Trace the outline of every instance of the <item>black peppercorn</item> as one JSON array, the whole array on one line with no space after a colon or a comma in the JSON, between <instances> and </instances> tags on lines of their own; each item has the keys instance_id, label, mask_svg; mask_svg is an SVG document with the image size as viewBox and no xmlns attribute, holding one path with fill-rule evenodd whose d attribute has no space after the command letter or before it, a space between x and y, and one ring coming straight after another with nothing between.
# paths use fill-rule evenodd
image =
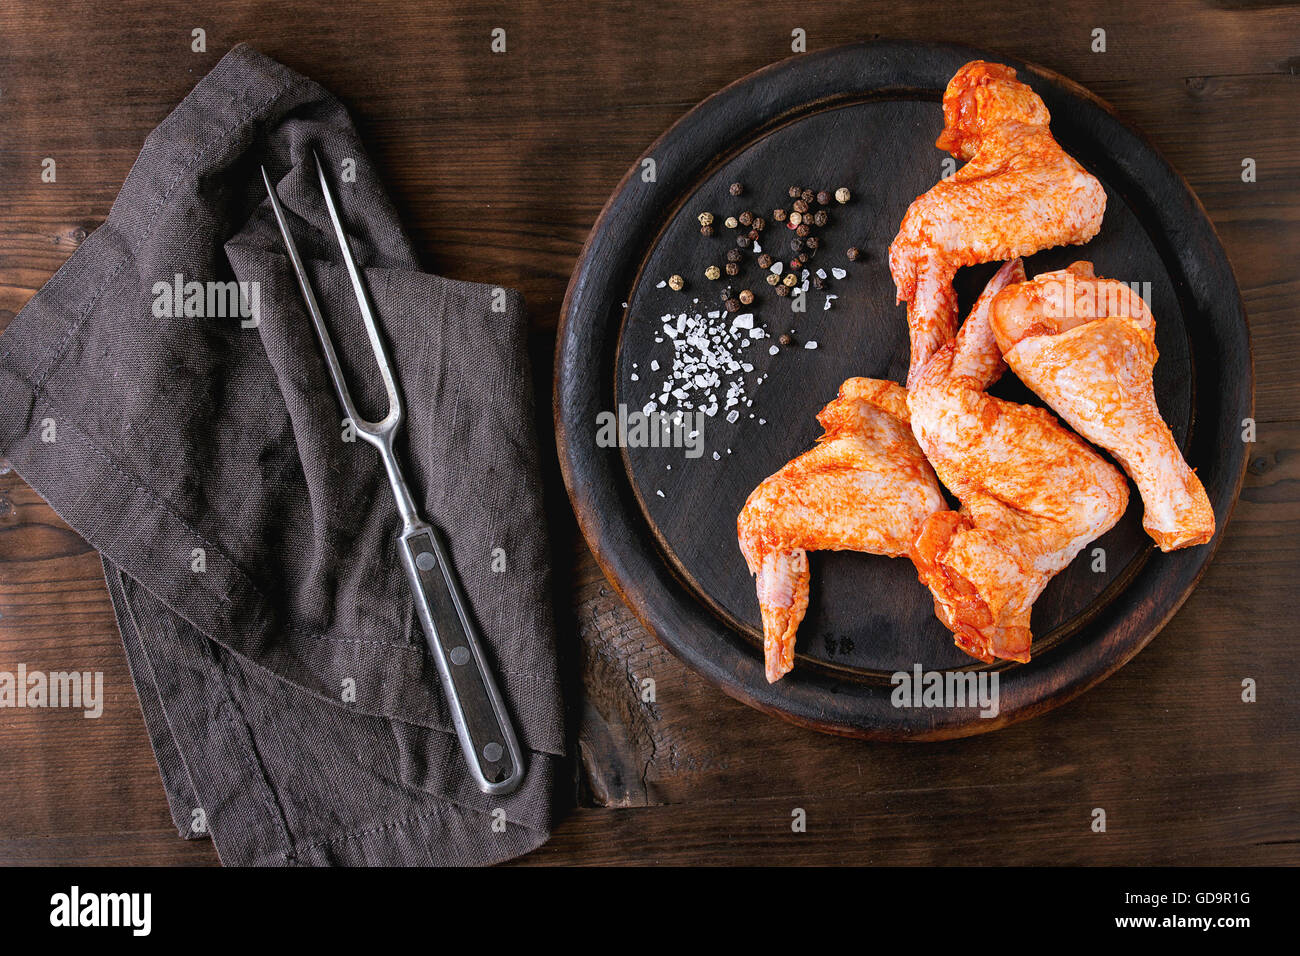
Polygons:
<instances>
[{"instance_id":1,"label":"black peppercorn","mask_svg":"<svg viewBox=\"0 0 1300 956\"><path fill-rule=\"evenodd\" d=\"M809 236L811 231L810 226L805 223L801 223L796 229L796 233L801 239Z\"/></svg>"},{"instance_id":2,"label":"black peppercorn","mask_svg":"<svg viewBox=\"0 0 1300 956\"><path fill-rule=\"evenodd\" d=\"M741 235L736 238L736 245L741 248L749 248L752 241L747 235Z\"/></svg>"},{"instance_id":3,"label":"black peppercorn","mask_svg":"<svg viewBox=\"0 0 1300 956\"><path fill-rule=\"evenodd\" d=\"M729 262L736 263L740 262L743 258L743 254L738 247L728 250L726 257Z\"/></svg>"},{"instance_id":4,"label":"black peppercorn","mask_svg":"<svg viewBox=\"0 0 1300 956\"><path fill-rule=\"evenodd\" d=\"M831 200L831 196L829 192L823 190L817 193L816 199L818 203L823 206L829 205Z\"/></svg>"},{"instance_id":5,"label":"black peppercorn","mask_svg":"<svg viewBox=\"0 0 1300 956\"><path fill-rule=\"evenodd\" d=\"M734 297L726 300L724 304L728 312L737 312L740 307L740 302Z\"/></svg>"},{"instance_id":6,"label":"black peppercorn","mask_svg":"<svg viewBox=\"0 0 1300 956\"><path fill-rule=\"evenodd\" d=\"M785 297L789 295L789 288L782 284L775 286L775 292L780 297Z\"/></svg>"},{"instance_id":7,"label":"black peppercorn","mask_svg":"<svg viewBox=\"0 0 1300 956\"><path fill-rule=\"evenodd\" d=\"M743 187L741 183L737 182L733 182L728 189L731 196L740 196L743 191Z\"/></svg>"},{"instance_id":8,"label":"black peppercorn","mask_svg":"<svg viewBox=\"0 0 1300 956\"><path fill-rule=\"evenodd\" d=\"M811 250L816 250L819 246L819 239L815 236L809 236L807 239L806 246Z\"/></svg>"},{"instance_id":9,"label":"black peppercorn","mask_svg":"<svg viewBox=\"0 0 1300 956\"><path fill-rule=\"evenodd\" d=\"M705 225L700 227L700 231L701 235L708 237L712 237L714 233L714 228L710 225Z\"/></svg>"},{"instance_id":10,"label":"black peppercorn","mask_svg":"<svg viewBox=\"0 0 1300 956\"><path fill-rule=\"evenodd\" d=\"M762 268L766 269L770 267L773 261L772 256L766 253L761 253L758 258L758 265Z\"/></svg>"},{"instance_id":11,"label":"black peppercorn","mask_svg":"<svg viewBox=\"0 0 1300 956\"><path fill-rule=\"evenodd\" d=\"M778 222L784 222L787 216L787 211L783 208L777 208L773 210L772 215L773 219Z\"/></svg>"},{"instance_id":12,"label":"black peppercorn","mask_svg":"<svg viewBox=\"0 0 1300 956\"><path fill-rule=\"evenodd\" d=\"M744 211L737 217L740 224L747 227L751 226L753 219L753 214L749 211Z\"/></svg>"},{"instance_id":13,"label":"black peppercorn","mask_svg":"<svg viewBox=\"0 0 1300 956\"><path fill-rule=\"evenodd\" d=\"M808 203L802 199L798 199L793 204L793 210L802 214L808 212Z\"/></svg>"},{"instance_id":14,"label":"black peppercorn","mask_svg":"<svg viewBox=\"0 0 1300 956\"><path fill-rule=\"evenodd\" d=\"M733 276L738 275L740 268L739 264L736 262L727 262L724 267L726 272L729 276Z\"/></svg>"},{"instance_id":15,"label":"black peppercorn","mask_svg":"<svg viewBox=\"0 0 1300 956\"><path fill-rule=\"evenodd\" d=\"M811 189L804 189L800 195L800 197L805 203L810 204L815 201L816 195Z\"/></svg>"},{"instance_id":16,"label":"black peppercorn","mask_svg":"<svg viewBox=\"0 0 1300 956\"><path fill-rule=\"evenodd\" d=\"M850 261L856 261L860 255L860 250L856 247L850 247L845 254Z\"/></svg>"},{"instance_id":17,"label":"black peppercorn","mask_svg":"<svg viewBox=\"0 0 1300 956\"><path fill-rule=\"evenodd\" d=\"M818 227L824 227L828 221L828 213L824 210L817 210L814 216L814 224Z\"/></svg>"}]
</instances>

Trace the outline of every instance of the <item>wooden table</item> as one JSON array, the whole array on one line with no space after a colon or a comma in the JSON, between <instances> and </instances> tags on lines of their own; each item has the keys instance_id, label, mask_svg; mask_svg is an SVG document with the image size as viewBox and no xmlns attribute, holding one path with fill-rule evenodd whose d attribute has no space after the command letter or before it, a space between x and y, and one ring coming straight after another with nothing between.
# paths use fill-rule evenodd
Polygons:
<instances>
[{"instance_id":1,"label":"wooden table","mask_svg":"<svg viewBox=\"0 0 1300 956\"><path fill-rule=\"evenodd\" d=\"M1221 234L1245 298L1254 340L1258 434L1244 491L1219 554L1195 594L1148 649L1105 684L1053 713L992 735L935 745L875 745L814 735L748 709L701 682L656 644L611 591L577 534L558 475L548 417L541 422L561 594L560 638L573 722L573 804L549 844L521 863L823 863L1294 864L1300 861L1300 684L1293 645L1300 632L1300 387L1295 367L1300 348L1300 140L1294 123L1300 96L1300 9L1253 4L1088 2L1034 16L990 0L951 6L910 3L597 3L575 6L490 2L464 13L401 3L241 2L222 4L8 0L0 10L0 324L2 328L105 216L146 135L233 43L243 39L325 84L349 106L429 269L451 277L513 285L525 293L533 325L540 408L548 409L550 356L558 310L576 255L603 202L638 153L693 104L737 77L791 54L791 30L805 29L809 51L874 35L963 42L1044 64L1088 86L1141 128L1191 182ZM214 864L212 845L175 838L95 554L13 473L0 476L0 669L77 667L105 672L106 714L96 721L68 711L0 710L0 862ZM43 158L57 159L57 183L41 182ZM491 30L506 29L506 53L491 53ZM640 702L643 678L657 681L657 702ZM1095 807L1107 810L1107 832L1090 829ZM1258 701L1242 702L1243 679L1256 680ZM807 811L807 832L791 832L796 807ZM206 30L206 52L191 51L193 29ZM1256 181L1242 182L1244 159L1256 160ZM1093 52L1095 28L1105 30L1106 52Z\"/></svg>"}]
</instances>

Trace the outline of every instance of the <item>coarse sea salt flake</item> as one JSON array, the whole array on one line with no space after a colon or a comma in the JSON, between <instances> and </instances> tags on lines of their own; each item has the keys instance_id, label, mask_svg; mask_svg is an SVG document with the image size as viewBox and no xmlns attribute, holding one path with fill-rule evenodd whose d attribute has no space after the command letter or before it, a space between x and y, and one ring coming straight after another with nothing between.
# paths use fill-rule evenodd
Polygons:
<instances>
[{"instance_id":1,"label":"coarse sea salt flake","mask_svg":"<svg viewBox=\"0 0 1300 956\"><path fill-rule=\"evenodd\" d=\"M847 276L847 272L845 269L838 267L833 267L831 271L835 279L843 279Z\"/></svg>"},{"instance_id":2,"label":"coarse sea salt flake","mask_svg":"<svg viewBox=\"0 0 1300 956\"><path fill-rule=\"evenodd\" d=\"M809 340L805 345L805 349L809 350L813 350L817 349L818 345L817 341L813 340Z\"/></svg>"}]
</instances>

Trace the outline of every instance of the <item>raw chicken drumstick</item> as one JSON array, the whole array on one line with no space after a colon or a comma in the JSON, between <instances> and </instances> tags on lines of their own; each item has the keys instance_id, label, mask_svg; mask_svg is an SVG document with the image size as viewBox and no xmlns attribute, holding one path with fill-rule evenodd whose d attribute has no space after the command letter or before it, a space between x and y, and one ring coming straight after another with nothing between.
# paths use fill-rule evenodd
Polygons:
<instances>
[{"instance_id":1,"label":"raw chicken drumstick","mask_svg":"<svg viewBox=\"0 0 1300 956\"><path fill-rule=\"evenodd\" d=\"M1029 661L1031 641L1031 607L1047 583L1088 543L1112 527L1125 511L1129 490L1122 474L1045 410L1001 400L984 393L1004 369L988 319L990 304L1002 288L1025 278L1019 259L1005 264L986 287L956 339L939 349L917 376L907 395L913 432L940 479L963 502L960 512L941 511L927 518L912 553L922 581L934 593L937 617L953 632L956 644L977 659Z\"/></svg>"},{"instance_id":2,"label":"raw chicken drumstick","mask_svg":"<svg viewBox=\"0 0 1300 956\"><path fill-rule=\"evenodd\" d=\"M1083 437L1112 453L1136 484L1145 504L1144 527L1164 552L1205 543L1214 535L1215 518L1202 484L1182 456L1156 404L1151 376L1158 354L1154 340L1155 321L1145 301L1124 282L1095 277L1091 262L1079 261L1064 270L1039 274L1035 279L1005 288L993 301L990 320L1000 350L1015 374Z\"/></svg>"},{"instance_id":3,"label":"raw chicken drumstick","mask_svg":"<svg viewBox=\"0 0 1300 956\"><path fill-rule=\"evenodd\" d=\"M773 683L792 668L796 632L807 608L810 579L807 550L851 550L891 556L907 554L925 518L947 507L934 473L909 430L906 391L896 383L856 377L843 383L836 398L817 415L825 432L816 446L761 483L750 495L737 521L739 543L751 573L757 575L757 592L763 620L766 676Z\"/></svg>"},{"instance_id":4,"label":"raw chicken drumstick","mask_svg":"<svg viewBox=\"0 0 1300 956\"><path fill-rule=\"evenodd\" d=\"M912 203L888 252L899 302L907 302L911 352L908 387L931 356L955 335L958 320L956 296L950 283L960 267L1013 258L1057 245L1088 242L1100 229L1106 201L1104 188L1058 145L1050 133L1048 109L1030 87L1016 80L1014 68L977 60L964 65L950 81L943 97L945 127L935 145L968 162Z\"/></svg>"}]
</instances>

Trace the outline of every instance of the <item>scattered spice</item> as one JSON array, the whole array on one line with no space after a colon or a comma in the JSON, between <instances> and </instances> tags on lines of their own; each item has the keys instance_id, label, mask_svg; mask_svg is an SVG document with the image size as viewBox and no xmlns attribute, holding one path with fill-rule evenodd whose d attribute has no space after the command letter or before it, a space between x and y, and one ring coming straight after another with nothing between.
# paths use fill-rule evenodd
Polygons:
<instances>
[{"instance_id":1,"label":"scattered spice","mask_svg":"<svg viewBox=\"0 0 1300 956\"><path fill-rule=\"evenodd\" d=\"M788 333L784 333L779 337L778 341L781 346L789 346L795 343L794 337Z\"/></svg>"},{"instance_id":2,"label":"scattered spice","mask_svg":"<svg viewBox=\"0 0 1300 956\"><path fill-rule=\"evenodd\" d=\"M805 244L809 250L817 250L819 247L819 240L817 236L809 236Z\"/></svg>"},{"instance_id":3,"label":"scattered spice","mask_svg":"<svg viewBox=\"0 0 1300 956\"><path fill-rule=\"evenodd\" d=\"M790 246L791 250L795 252L801 251L803 247L803 240L798 237L791 239Z\"/></svg>"},{"instance_id":4,"label":"scattered spice","mask_svg":"<svg viewBox=\"0 0 1300 956\"><path fill-rule=\"evenodd\" d=\"M824 227L828 221L828 213L824 210L817 210L814 216L814 224L818 227Z\"/></svg>"},{"instance_id":5,"label":"scattered spice","mask_svg":"<svg viewBox=\"0 0 1300 956\"><path fill-rule=\"evenodd\" d=\"M704 225L700 227L701 236L712 237L714 233L713 225Z\"/></svg>"},{"instance_id":6,"label":"scattered spice","mask_svg":"<svg viewBox=\"0 0 1300 956\"><path fill-rule=\"evenodd\" d=\"M805 204L810 204L815 201L816 195L814 191L810 189L804 189L800 195L800 197Z\"/></svg>"},{"instance_id":7,"label":"scattered spice","mask_svg":"<svg viewBox=\"0 0 1300 956\"><path fill-rule=\"evenodd\" d=\"M740 196L743 192L743 187L741 183L737 182L733 182L728 189L731 196Z\"/></svg>"},{"instance_id":8,"label":"scattered spice","mask_svg":"<svg viewBox=\"0 0 1300 956\"><path fill-rule=\"evenodd\" d=\"M730 276L737 276L740 270L740 266L738 262L730 261L725 264L726 274Z\"/></svg>"},{"instance_id":9,"label":"scattered spice","mask_svg":"<svg viewBox=\"0 0 1300 956\"><path fill-rule=\"evenodd\" d=\"M787 297L789 294L789 288L782 284L778 284L775 288L776 294L780 297Z\"/></svg>"},{"instance_id":10,"label":"scattered spice","mask_svg":"<svg viewBox=\"0 0 1300 956\"><path fill-rule=\"evenodd\" d=\"M841 204L849 203L851 196L849 189L845 187L839 187L835 193L835 199Z\"/></svg>"},{"instance_id":11,"label":"scattered spice","mask_svg":"<svg viewBox=\"0 0 1300 956\"><path fill-rule=\"evenodd\" d=\"M716 280L720 278L721 272L719 268L715 265L711 265L706 268L705 273L706 278L710 280Z\"/></svg>"},{"instance_id":12,"label":"scattered spice","mask_svg":"<svg viewBox=\"0 0 1300 956\"><path fill-rule=\"evenodd\" d=\"M798 199L793 204L794 211L800 214L806 213L809 208L809 202L803 199Z\"/></svg>"},{"instance_id":13,"label":"scattered spice","mask_svg":"<svg viewBox=\"0 0 1300 956\"><path fill-rule=\"evenodd\" d=\"M857 247L853 246L846 251L846 255L849 261L856 261L860 255L860 251Z\"/></svg>"},{"instance_id":14,"label":"scattered spice","mask_svg":"<svg viewBox=\"0 0 1300 956\"><path fill-rule=\"evenodd\" d=\"M739 235L736 239L736 244L741 248L747 248L751 245L752 241L748 235Z\"/></svg>"},{"instance_id":15,"label":"scattered spice","mask_svg":"<svg viewBox=\"0 0 1300 956\"><path fill-rule=\"evenodd\" d=\"M780 281L779 276L774 273L769 273L766 277L767 283L772 286L776 286Z\"/></svg>"},{"instance_id":16,"label":"scattered spice","mask_svg":"<svg viewBox=\"0 0 1300 956\"><path fill-rule=\"evenodd\" d=\"M754 218L752 212L748 210L741 212L738 218L740 224L747 227L751 226Z\"/></svg>"},{"instance_id":17,"label":"scattered spice","mask_svg":"<svg viewBox=\"0 0 1300 956\"><path fill-rule=\"evenodd\" d=\"M798 237L803 238L810 236L811 228L807 222L802 222L796 229L796 233Z\"/></svg>"},{"instance_id":18,"label":"scattered spice","mask_svg":"<svg viewBox=\"0 0 1300 956\"><path fill-rule=\"evenodd\" d=\"M711 226L714 221L713 213L705 211L699 214L697 218L701 226Z\"/></svg>"},{"instance_id":19,"label":"scattered spice","mask_svg":"<svg viewBox=\"0 0 1300 956\"><path fill-rule=\"evenodd\" d=\"M788 196L793 199L799 198L801 194L801 187L793 185L788 188Z\"/></svg>"},{"instance_id":20,"label":"scattered spice","mask_svg":"<svg viewBox=\"0 0 1300 956\"><path fill-rule=\"evenodd\" d=\"M824 206L829 205L831 198L830 193L824 190L817 192L816 200L818 204Z\"/></svg>"},{"instance_id":21,"label":"scattered spice","mask_svg":"<svg viewBox=\"0 0 1300 956\"><path fill-rule=\"evenodd\" d=\"M765 220L760 217L755 217L753 220L753 228L757 231L761 232L765 228L766 224Z\"/></svg>"},{"instance_id":22,"label":"scattered spice","mask_svg":"<svg viewBox=\"0 0 1300 956\"><path fill-rule=\"evenodd\" d=\"M770 267L773 261L772 256L766 252L758 256L758 265L762 268L766 269Z\"/></svg>"},{"instance_id":23,"label":"scattered spice","mask_svg":"<svg viewBox=\"0 0 1300 956\"><path fill-rule=\"evenodd\" d=\"M730 216L723 222L727 229L733 229L737 228L739 224L735 216Z\"/></svg>"},{"instance_id":24,"label":"scattered spice","mask_svg":"<svg viewBox=\"0 0 1300 956\"><path fill-rule=\"evenodd\" d=\"M787 211L783 208L775 208L772 213L772 217L775 221L780 222L785 221L787 217Z\"/></svg>"},{"instance_id":25,"label":"scattered spice","mask_svg":"<svg viewBox=\"0 0 1300 956\"><path fill-rule=\"evenodd\" d=\"M727 310L734 313L738 311L740 307L740 302L735 298L729 298L724 304Z\"/></svg>"},{"instance_id":26,"label":"scattered spice","mask_svg":"<svg viewBox=\"0 0 1300 956\"><path fill-rule=\"evenodd\" d=\"M729 262L738 263L743 260L743 253L737 248L733 248L728 250L726 257Z\"/></svg>"},{"instance_id":27,"label":"scattered spice","mask_svg":"<svg viewBox=\"0 0 1300 956\"><path fill-rule=\"evenodd\" d=\"M754 295L750 290L746 289L739 292L739 300L741 304L748 305L754 301Z\"/></svg>"},{"instance_id":28,"label":"scattered spice","mask_svg":"<svg viewBox=\"0 0 1300 956\"><path fill-rule=\"evenodd\" d=\"M681 291L685 285L684 280L681 275L675 274L669 277L668 283L669 287L675 291Z\"/></svg>"},{"instance_id":29,"label":"scattered spice","mask_svg":"<svg viewBox=\"0 0 1300 956\"><path fill-rule=\"evenodd\" d=\"M792 270L791 272L786 273L782 281L786 287L793 287L796 283L798 281L796 275Z\"/></svg>"},{"instance_id":30,"label":"scattered spice","mask_svg":"<svg viewBox=\"0 0 1300 956\"><path fill-rule=\"evenodd\" d=\"M803 223L803 217L801 213L797 212L792 212L789 217L789 226L792 228L796 228Z\"/></svg>"}]
</instances>

